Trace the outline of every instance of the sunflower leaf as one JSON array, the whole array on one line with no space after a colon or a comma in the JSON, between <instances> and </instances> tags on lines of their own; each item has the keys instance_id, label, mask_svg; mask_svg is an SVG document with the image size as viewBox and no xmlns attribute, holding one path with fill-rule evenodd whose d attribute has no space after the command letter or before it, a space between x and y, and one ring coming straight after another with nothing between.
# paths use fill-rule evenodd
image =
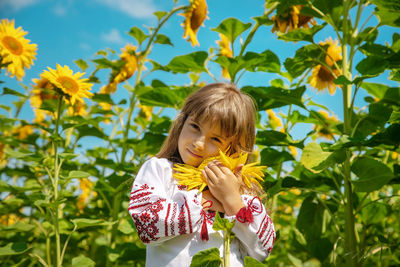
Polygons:
<instances>
[{"instance_id":1,"label":"sunflower leaf","mask_svg":"<svg viewBox=\"0 0 400 267\"><path fill-rule=\"evenodd\" d=\"M325 27L326 23L325 23L321 25L316 25L311 28L302 28L296 29L285 34L279 35L278 38L282 40L295 42L300 41L304 41L313 42L314 36L318 32Z\"/></svg>"},{"instance_id":2,"label":"sunflower leaf","mask_svg":"<svg viewBox=\"0 0 400 267\"><path fill-rule=\"evenodd\" d=\"M155 41L155 43L162 44L164 44L174 46L169 37L163 34L157 34Z\"/></svg>"},{"instance_id":3,"label":"sunflower leaf","mask_svg":"<svg viewBox=\"0 0 400 267\"><path fill-rule=\"evenodd\" d=\"M205 71L204 64L205 61L208 56L208 53L204 51L198 51L189 54L175 57L168 63L166 67L171 71L174 73L180 73L197 72L201 72Z\"/></svg>"},{"instance_id":4,"label":"sunflower leaf","mask_svg":"<svg viewBox=\"0 0 400 267\"><path fill-rule=\"evenodd\" d=\"M220 23L218 27L213 29L212 30L220 33L225 35L229 40L231 43L235 43L234 42L238 36L251 27L251 23L246 24L235 18L228 18L226 19Z\"/></svg>"},{"instance_id":5,"label":"sunflower leaf","mask_svg":"<svg viewBox=\"0 0 400 267\"><path fill-rule=\"evenodd\" d=\"M139 28L135 26L133 27L132 27L128 33L130 35L135 38L138 42L139 44L143 44L141 43L149 37Z\"/></svg>"}]
</instances>

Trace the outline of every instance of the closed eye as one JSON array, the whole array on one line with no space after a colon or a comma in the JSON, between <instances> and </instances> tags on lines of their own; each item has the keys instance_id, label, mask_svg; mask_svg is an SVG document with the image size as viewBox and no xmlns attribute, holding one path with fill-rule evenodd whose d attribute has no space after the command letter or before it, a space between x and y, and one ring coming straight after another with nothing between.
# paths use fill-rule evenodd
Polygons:
<instances>
[{"instance_id":1,"label":"closed eye","mask_svg":"<svg viewBox=\"0 0 400 267\"><path fill-rule=\"evenodd\" d=\"M200 128L197 124L193 123L190 123L190 125L193 129L198 130L200 130Z\"/></svg>"},{"instance_id":2,"label":"closed eye","mask_svg":"<svg viewBox=\"0 0 400 267\"><path fill-rule=\"evenodd\" d=\"M221 144L222 144L222 140L221 139L217 137L213 137L212 139L217 142Z\"/></svg>"}]
</instances>

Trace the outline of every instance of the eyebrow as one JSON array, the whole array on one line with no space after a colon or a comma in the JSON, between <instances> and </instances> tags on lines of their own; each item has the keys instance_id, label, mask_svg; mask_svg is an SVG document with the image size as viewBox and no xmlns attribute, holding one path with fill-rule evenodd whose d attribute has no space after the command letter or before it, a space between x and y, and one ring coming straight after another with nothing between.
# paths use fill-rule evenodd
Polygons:
<instances>
[{"instance_id":1,"label":"eyebrow","mask_svg":"<svg viewBox=\"0 0 400 267\"><path fill-rule=\"evenodd\" d=\"M189 117L190 122L192 122L200 126L201 123L193 118L194 117ZM229 137L225 137L219 134L217 134L213 132L212 135L214 135L214 136L222 139L226 139Z\"/></svg>"}]
</instances>

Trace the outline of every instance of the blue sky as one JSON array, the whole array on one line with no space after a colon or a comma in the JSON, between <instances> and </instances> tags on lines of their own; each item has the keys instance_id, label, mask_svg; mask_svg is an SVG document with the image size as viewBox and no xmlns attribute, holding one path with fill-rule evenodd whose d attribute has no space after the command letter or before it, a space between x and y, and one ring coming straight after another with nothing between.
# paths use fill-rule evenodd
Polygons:
<instances>
[{"instance_id":1,"label":"blue sky","mask_svg":"<svg viewBox=\"0 0 400 267\"><path fill-rule=\"evenodd\" d=\"M131 27L136 26L146 31L146 26L156 26L156 19L152 12L163 10L170 10L173 4L173 0L88 0L84 1L72 0L0 0L0 18L15 19L16 26L21 26L28 33L27 38L38 45L37 59L31 69L27 69L23 84L31 86L33 78L37 78L47 67L56 68L56 63L69 66L75 71L80 71L73 61L77 59L91 60L95 58L94 54L99 50L110 48L114 50L119 54L121 49L127 43L135 43L132 37L127 34ZM181 55L201 50L207 51L212 47L217 48L218 33L212 31L224 18L235 17L246 23L252 22L251 17L260 16L263 11L264 0L208 0L209 14L204 26L199 30L198 37L201 46L193 48L189 43L182 39L183 30L180 25L184 18L180 16L174 16L160 32L170 37L174 47L158 45L154 48L150 57L163 64L167 64L174 56ZM269 49L278 55L282 63L287 57L294 56L296 49L300 47L302 43L293 44L278 40L275 35L271 33L271 26L267 27L263 26L256 34L253 42L249 45L248 50L260 52ZM308 97L312 97L314 101L324 104L329 108L341 119L341 107L342 96L339 90L333 97L326 93L316 94L314 90L310 88L306 93ZM238 86L253 85L259 85L268 86L271 79L278 77L265 73L249 73L244 75ZM168 84L184 85L189 83L188 75L176 75L157 72L146 78L145 83L149 85L152 79L157 78ZM21 92L25 91L16 80L7 76L2 72L0 80L5 81L5 86ZM392 29L386 28L379 34L379 43L391 42ZM24 107L22 117L29 121L33 120L28 102ZM322 41L332 33L328 31L323 31L316 36L316 42ZM0 103L7 103L12 97L0 96ZM220 77L220 70L212 67L211 71L215 76ZM209 76L203 75L201 79L207 82L213 82ZM106 82L106 73L100 73L101 82ZM379 80L389 84L394 84L383 77ZM187 4L188 0L179 0L178 5ZM92 91L96 92L100 89L100 85L95 85ZM357 103L363 106L361 94Z\"/></svg>"}]
</instances>

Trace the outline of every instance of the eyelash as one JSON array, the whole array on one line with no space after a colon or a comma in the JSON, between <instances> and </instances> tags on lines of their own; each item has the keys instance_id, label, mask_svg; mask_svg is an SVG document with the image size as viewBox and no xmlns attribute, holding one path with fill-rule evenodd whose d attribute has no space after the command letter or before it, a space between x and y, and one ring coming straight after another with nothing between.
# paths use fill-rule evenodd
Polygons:
<instances>
[{"instance_id":1,"label":"eyelash","mask_svg":"<svg viewBox=\"0 0 400 267\"><path fill-rule=\"evenodd\" d=\"M200 130L200 128L197 124L193 123L190 123L190 125L193 129L198 130ZM223 143L222 142L219 138L215 137L212 138L212 139L217 142L219 143Z\"/></svg>"}]
</instances>

